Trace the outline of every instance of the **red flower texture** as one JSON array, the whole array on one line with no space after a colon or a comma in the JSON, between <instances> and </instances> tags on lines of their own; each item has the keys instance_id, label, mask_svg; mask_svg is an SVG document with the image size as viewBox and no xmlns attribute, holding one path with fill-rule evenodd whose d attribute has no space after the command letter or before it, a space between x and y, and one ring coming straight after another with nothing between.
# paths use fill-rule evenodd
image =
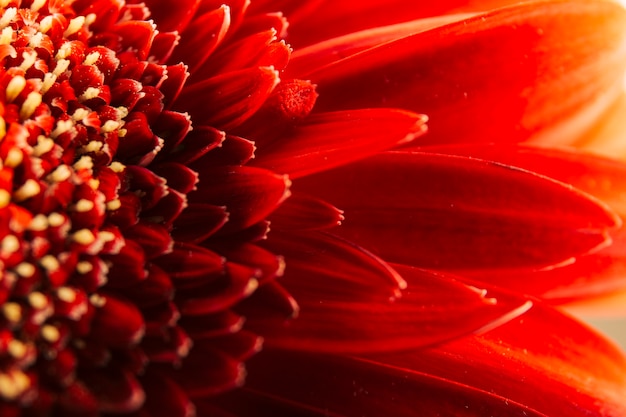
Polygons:
<instances>
[{"instance_id":1,"label":"red flower texture","mask_svg":"<svg viewBox=\"0 0 626 417\"><path fill-rule=\"evenodd\" d=\"M429 114L429 132L396 150L355 161L337 160L344 145L355 155L353 143L291 142L253 135L259 147L254 164L288 174L293 179L292 196L270 217L274 229L266 245L286 257L287 270L279 282L300 302L299 319L280 325L269 315L249 317L250 326L266 337L265 350L249 362L250 377L242 390L201 405L207 414L216 412L215 403L236 415L553 416L625 416L626 360L623 351L592 330L559 312L550 305L624 289L623 227L623 163L581 152L574 145L594 142L594 136L614 111L613 105L622 92L626 53L624 10L615 3L600 1L539 1L509 6L504 2L476 2L448 1L432 6L371 1L355 7L350 2L285 3L291 19L289 38L297 47L286 70L287 77L314 79L320 96L312 115L362 106L395 106ZM484 288L482 303L505 307L499 319L477 325L473 331L459 327L477 318L477 305L450 288ZM323 201L345 210L341 227L326 228Z\"/></svg>"},{"instance_id":2,"label":"red flower texture","mask_svg":"<svg viewBox=\"0 0 626 417\"><path fill-rule=\"evenodd\" d=\"M284 43L274 41L276 25L285 24L280 17L242 22L243 10L203 4L199 20L189 27L191 35L180 40L180 51L199 34L196 24L215 31L213 45L202 39L204 55L187 60L192 69L202 65L215 48L213 64L200 70L202 82L186 84L187 66L178 63L175 48L179 37L171 26L156 30L145 5L108 1L44 1L3 3L1 18L0 134L1 176L0 256L2 272L0 343L0 414L4 416L89 415L112 414L175 415L193 412L189 397L209 395L241 385L244 376L243 361L260 348L260 338L241 329L243 318L230 308L282 271L282 259L253 243L266 234L266 217L288 194L288 178L263 169L241 166L253 155L253 143L227 134L217 128L235 128L255 113L279 81L278 72L290 52ZM188 114L176 109L193 109L198 95L212 104L192 125ZM236 55L239 45L248 45L257 55ZM230 62L226 69L219 53ZM407 113L405 124L416 119Z\"/></svg>"},{"instance_id":3,"label":"red flower texture","mask_svg":"<svg viewBox=\"0 0 626 417\"><path fill-rule=\"evenodd\" d=\"M577 152L515 145L526 140L548 145L561 136L573 141L596 122L618 94L625 63L625 11L605 1L542 1L483 12L506 1L447 1L436 7L366 1L357 10L348 2L239 2L226 5L208 0L122 2L106 0L3 2L0 20L3 70L0 80L2 181L1 208L2 309L0 383L1 416L111 415L165 416L214 415L624 415L625 355L601 337L540 300L563 301L623 288L620 207L622 164ZM245 388L217 395L244 384L244 362L250 364ZM294 16L289 27L280 9ZM300 48L294 53L283 38Z\"/></svg>"}]
</instances>

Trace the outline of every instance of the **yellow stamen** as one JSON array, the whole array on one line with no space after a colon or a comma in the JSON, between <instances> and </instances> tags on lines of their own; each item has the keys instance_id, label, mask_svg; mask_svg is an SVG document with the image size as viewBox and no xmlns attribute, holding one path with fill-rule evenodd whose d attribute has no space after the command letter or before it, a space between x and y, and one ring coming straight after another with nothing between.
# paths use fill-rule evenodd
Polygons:
<instances>
[{"instance_id":1,"label":"yellow stamen","mask_svg":"<svg viewBox=\"0 0 626 417\"><path fill-rule=\"evenodd\" d=\"M21 92L22 92L26 85L26 81L24 77L17 75L12 78L9 82L6 88L6 100L9 102L13 102Z\"/></svg>"},{"instance_id":2,"label":"yellow stamen","mask_svg":"<svg viewBox=\"0 0 626 417\"><path fill-rule=\"evenodd\" d=\"M90 211L94 208L94 204L92 200L82 199L77 202L75 206L75 210L78 212L86 212Z\"/></svg>"},{"instance_id":3,"label":"yellow stamen","mask_svg":"<svg viewBox=\"0 0 626 417\"><path fill-rule=\"evenodd\" d=\"M20 116L22 119L26 119L30 117L34 113L37 108L42 102L42 97L40 93L33 91L28 94L26 99L22 105L20 112Z\"/></svg>"},{"instance_id":4,"label":"yellow stamen","mask_svg":"<svg viewBox=\"0 0 626 417\"><path fill-rule=\"evenodd\" d=\"M17 303L13 302L6 302L2 307L2 312L4 316L8 321L12 323L16 323L20 321L22 317L22 310L21 306Z\"/></svg>"},{"instance_id":5,"label":"yellow stamen","mask_svg":"<svg viewBox=\"0 0 626 417\"><path fill-rule=\"evenodd\" d=\"M88 229L81 229L73 234L73 240L78 243L82 245L88 245L92 244L95 240L96 239L93 233Z\"/></svg>"},{"instance_id":6,"label":"yellow stamen","mask_svg":"<svg viewBox=\"0 0 626 417\"><path fill-rule=\"evenodd\" d=\"M48 306L48 301L46 296L40 292L33 292L28 295L28 301L31 306L36 309L41 310Z\"/></svg>"},{"instance_id":7,"label":"yellow stamen","mask_svg":"<svg viewBox=\"0 0 626 417\"><path fill-rule=\"evenodd\" d=\"M20 202L28 199L38 194L41 190L39 183L35 180L29 179L19 188L14 192L13 197L15 201Z\"/></svg>"},{"instance_id":8,"label":"yellow stamen","mask_svg":"<svg viewBox=\"0 0 626 417\"><path fill-rule=\"evenodd\" d=\"M44 325L41 329L41 334L43 338L47 341L51 343L55 343L59 340L61 335L60 334L59 330L55 327L51 325Z\"/></svg>"},{"instance_id":9,"label":"yellow stamen","mask_svg":"<svg viewBox=\"0 0 626 417\"><path fill-rule=\"evenodd\" d=\"M36 270L35 266L32 264L27 262L23 262L18 265L15 269L18 275L24 278L29 278L33 276Z\"/></svg>"},{"instance_id":10,"label":"yellow stamen","mask_svg":"<svg viewBox=\"0 0 626 417\"><path fill-rule=\"evenodd\" d=\"M85 22L85 17L83 16L78 16L75 18L71 19L71 20L67 28L64 33L64 37L68 37L77 32L82 28Z\"/></svg>"},{"instance_id":11,"label":"yellow stamen","mask_svg":"<svg viewBox=\"0 0 626 417\"><path fill-rule=\"evenodd\" d=\"M51 273L59 270L60 268L60 264L58 260L55 256L51 255L46 255L40 259L40 265L49 273Z\"/></svg>"},{"instance_id":12,"label":"yellow stamen","mask_svg":"<svg viewBox=\"0 0 626 417\"><path fill-rule=\"evenodd\" d=\"M57 294L59 298L59 299L67 303L71 303L75 301L77 296L76 291L69 287L61 287L57 290Z\"/></svg>"},{"instance_id":13,"label":"yellow stamen","mask_svg":"<svg viewBox=\"0 0 626 417\"><path fill-rule=\"evenodd\" d=\"M56 212L54 212L49 215L48 214L47 220L50 226L54 227L58 227L62 226L65 222L66 218L61 214Z\"/></svg>"}]
</instances>

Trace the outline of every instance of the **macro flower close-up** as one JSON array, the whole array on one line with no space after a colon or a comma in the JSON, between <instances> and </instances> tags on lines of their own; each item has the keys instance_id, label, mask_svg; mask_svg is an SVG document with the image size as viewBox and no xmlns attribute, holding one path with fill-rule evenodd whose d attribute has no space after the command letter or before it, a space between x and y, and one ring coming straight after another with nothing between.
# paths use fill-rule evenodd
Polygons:
<instances>
[{"instance_id":1,"label":"macro flower close-up","mask_svg":"<svg viewBox=\"0 0 626 417\"><path fill-rule=\"evenodd\" d=\"M2 0L0 10L0 417L129 415L145 417L240 416L626 416L626 351L615 342L574 315L581 311L625 315L626 273L626 94L626 9L611 0L443 0L438 5L374 0L255 1L170 0Z\"/></svg>"}]
</instances>

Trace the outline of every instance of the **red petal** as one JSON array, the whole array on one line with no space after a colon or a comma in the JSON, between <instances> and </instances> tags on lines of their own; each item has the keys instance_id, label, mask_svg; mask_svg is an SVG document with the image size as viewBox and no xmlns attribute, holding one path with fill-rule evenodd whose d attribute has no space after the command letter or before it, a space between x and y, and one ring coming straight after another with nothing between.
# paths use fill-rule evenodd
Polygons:
<instances>
[{"instance_id":1,"label":"red petal","mask_svg":"<svg viewBox=\"0 0 626 417\"><path fill-rule=\"evenodd\" d=\"M119 35L120 47L124 50L131 50L136 51L137 57L140 60L146 60L155 34L155 30L154 23L145 21L123 21L116 24L111 28L114 33Z\"/></svg>"},{"instance_id":2,"label":"red petal","mask_svg":"<svg viewBox=\"0 0 626 417\"><path fill-rule=\"evenodd\" d=\"M277 10L283 10L279 7L272 7L272 10L268 12L259 14L252 14L248 12L246 18L238 29L234 37L236 40L251 34L256 33L270 29L274 29L277 33L277 37L281 39L285 37L289 22L282 12Z\"/></svg>"},{"instance_id":3,"label":"red petal","mask_svg":"<svg viewBox=\"0 0 626 417\"><path fill-rule=\"evenodd\" d=\"M57 405L64 414L71 416L95 416L99 415L98 410L98 400L81 382L75 382L64 389L57 399Z\"/></svg>"},{"instance_id":4,"label":"red petal","mask_svg":"<svg viewBox=\"0 0 626 417\"><path fill-rule=\"evenodd\" d=\"M201 242L209 237L221 228L228 221L228 215L224 207L198 203L189 205L176 220L172 235L177 241L189 242L196 243Z\"/></svg>"},{"instance_id":5,"label":"red petal","mask_svg":"<svg viewBox=\"0 0 626 417\"><path fill-rule=\"evenodd\" d=\"M258 286L258 281L256 275L256 271L250 268L240 266L235 264L227 263L226 273L221 280L213 280L203 285L192 288L189 290L179 290L176 295L176 301L180 310L183 315L203 315L215 313L231 307L254 292Z\"/></svg>"},{"instance_id":6,"label":"red petal","mask_svg":"<svg viewBox=\"0 0 626 417\"><path fill-rule=\"evenodd\" d=\"M97 296L95 302L96 308L94 317L92 323L92 330L90 336L107 346L118 348L126 348L139 342L144 333L145 327L143 317L139 310L131 303L112 296L107 294L103 296Z\"/></svg>"},{"instance_id":7,"label":"red petal","mask_svg":"<svg viewBox=\"0 0 626 417\"><path fill-rule=\"evenodd\" d=\"M269 319L268 322L273 318L278 320L282 323L287 319L292 319L298 317L300 309L297 302L288 291L283 288L277 281L269 281L263 285L249 298L237 305L237 312L246 317L263 317Z\"/></svg>"},{"instance_id":8,"label":"red petal","mask_svg":"<svg viewBox=\"0 0 626 417\"><path fill-rule=\"evenodd\" d=\"M145 264L146 266L146 260L144 252L141 246L130 239L122 248L118 255L107 257L111 262L111 266L108 272L107 277L109 284L114 287L123 287L128 286L145 279L146 275Z\"/></svg>"},{"instance_id":9,"label":"red petal","mask_svg":"<svg viewBox=\"0 0 626 417\"><path fill-rule=\"evenodd\" d=\"M397 107L429 114L429 134L424 140L433 143L489 142L494 140L512 142L524 140L537 133L550 138L570 135L571 141L588 128L600 111L607 108L621 90L625 62L623 48L626 26L626 14L621 6L608 2L590 2L583 0L560 2L542 2L515 6L399 39L336 61L332 64L312 71L307 76L319 85L318 110L324 111L362 107Z\"/></svg>"},{"instance_id":10,"label":"red petal","mask_svg":"<svg viewBox=\"0 0 626 417\"><path fill-rule=\"evenodd\" d=\"M204 14L193 20L189 26L185 28L180 43L174 51L171 62L184 62L189 68L190 73L194 74L198 68L204 63L215 49L223 40L230 26L230 10L228 6L222 4L222 6L210 12ZM171 7L167 7L164 9L171 9Z\"/></svg>"},{"instance_id":11,"label":"red petal","mask_svg":"<svg viewBox=\"0 0 626 417\"><path fill-rule=\"evenodd\" d=\"M226 207L230 219L223 229L231 231L244 229L266 218L288 195L289 180L285 177L263 169L247 167L228 166L226 167L209 167L199 172L202 180L198 185L198 190L189 196L192 203L207 203Z\"/></svg>"},{"instance_id":12,"label":"red petal","mask_svg":"<svg viewBox=\"0 0 626 417\"><path fill-rule=\"evenodd\" d=\"M399 369L384 364L370 363L347 357L326 356L277 350L270 350L259 355L250 362L250 376L243 390L215 399L218 405L240 416L262 416L269 415L350 417L354 416L435 417L446 416L465 417L505 416L510 417L547 417L524 405L489 392L406 369ZM270 379L268 375L281 375ZM269 414L258 413L261 409Z\"/></svg>"},{"instance_id":13,"label":"red petal","mask_svg":"<svg viewBox=\"0 0 626 417\"><path fill-rule=\"evenodd\" d=\"M262 105L279 81L278 72L270 67L260 67L225 73L202 81L185 88L177 101L176 107L189 112L195 122L215 126L221 129L231 129L239 125L255 113Z\"/></svg>"},{"instance_id":14,"label":"red petal","mask_svg":"<svg viewBox=\"0 0 626 417\"><path fill-rule=\"evenodd\" d=\"M216 394L231 389L242 386L245 375L245 371L243 364L229 356L217 350L207 348L203 349L192 349L190 356L185 359L181 369L170 374L190 397L203 397Z\"/></svg>"},{"instance_id":15,"label":"red petal","mask_svg":"<svg viewBox=\"0 0 626 417\"><path fill-rule=\"evenodd\" d=\"M626 214L626 165L620 162L578 152L552 149L525 147L493 146L451 146L428 149L439 152L494 160L533 171L572 185L601 199L621 215ZM587 297L625 287L626 253L626 234L622 228L611 234L612 244L598 252L579 257L574 262L545 270L483 271L473 271L472 276L476 279L520 291L528 291L531 287L533 294L552 299L566 300L572 298Z\"/></svg>"},{"instance_id":16,"label":"red petal","mask_svg":"<svg viewBox=\"0 0 626 417\"><path fill-rule=\"evenodd\" d=\"M263 343L263 339L259 336L248 331L243 330L233 334L221 336L207 340L197 341L194 347L201 350L204 348L214 348L220 350L229 355L239 360L244 361L250 358L261 350Z\"/></svg>"},{"instance_id":17,"label":"red petal","mask_svg":"<svg viewBox=\"0 0 626 417\"><path fill-rule=\"evenodd\" d=\"M530 306L523 301L502 299L497 303L478 289L466 286L449 278L418 270L405 268L400 275L375 257L359 248L327 235L302 233L295 235L272 234L272 242L276 251L285 255L288 266L281 282L301 305L300 316L292 322L281 325L269 316L251 316L248 321L250 328L265 336L268 345L308 351L345 352L382 351L408 348L436 343L506 321L525 311ZM402 276L409 281L409 288L401 294L399 290L406 286Z\"/></svg>"},{"instance_id":18,"label":"red petal","mask_svg":"<svg viewBox=\"0 0 626 417\"><path fill-rule=\"evenodd\" d=\"M254 153L256 149L254 142L237 136L227 135L219 147L202 157L196 164L204 166L211 165L244 165L254 157Z\"/></svg>"},{"instance_id":19,"label":"red petal","mask_svg":"<svg viewBox=\"0 0 626 417\"><path fill-rule=\"evenodd\" d=\"M342 211L327 203L315 197L298 193L291 195L270 217L272 229L291 231L298 230L316 230L330 228L334 226L338 226L344 219Z\"/></svg>"},{"instance_id":20,"label":"red petal","mask_svg":"<svg viewBox=\"0 0 626 417\"><path fill-rule=\"evenodd\" d=\"M198 180L197 174L192 170L186 166L175 162L165 162L154 167L153 170L156 174L166 179L168 187L184 194L191 192L195 187Z\"/></svg>"},{"instance_id":21,"label":"red petal","mask_svg":"<svg viewBox=\"0 0 626 417\"><path fill-rule=\"evenodd\" d=\"M141 246L147 259L151 259L171 251L172 243L172 239L167 229L161 225L148 222L149 221L141 221L124 232L127 239L131 239Z\"/></svg>"},{"instance_id":22,"label":"red petal","mask_svg":"<svg viewBox=\"0 0 626 417\"><path fill-rule=\"evenodd\" d=\"M140 380L146 392L146 403L142 412L149 412L148 416L161 417L188 417L194 415L194 407L187 395L181 387L166 376L156 372L150 372Z\"/></svg>"},{"instance_id":23,"label":"red petal","mask_svg":"<svg viewBox=\"0 0 626 417\"><path fill-rule=\"evenodd\" d=\"M244 38L228 44L228 46L219 50L199 71L195 76L200 79L204 78L209 74L217 74L240 70L246 68L262 66L269 66L273 64L272 62L263 63L263 59L270 50L270 45L276 41L276 32L273 28L262 32L256 33Z\"/></svg>"},{"instance_id":24,"label":"red petal","mask_svg":"<svg viewBox=\"0 0 626 417\"><path fill-rule=\"evenodd\" d=\"M585 327L545 306L536 306L530 312L507 324L484 335L468 337L434 348L357 358L333 355L321 355L269 349L249 362L250 374L244 391L217 400L219 404L242 415L257 415L255 408L266 409L296 408L304 415L351 416L355 415L432 416L450 415L467 417L500 416L620 416L626 413L623 397L626 384L626 358L616 347Z\"/></svg>"},{"instance_id":25,"label":"red petal","mask_svg":"<svg viewBox=\"0 0 626 417\"><path fill-rule=\"evenodd\" d=\"M250 0L232 0L227 3L230 10L231 21L231 25L230 33L234 33L239 27L243 21L248 7L250 3ZM220 7L225 3L221 0L203 0L196 15L208 13Z\"/></svg>"},{"instance_id":26,"label":"red petal","mask_svg":"<svg viewBox=\"0 0 626 417\"><path fill-rule=\"evenodd\" d=\"M240 265L247 266L258 273L258 277L262 283L269 280L282 275L285 266L282 257L275 254L254 244L246 243L239 243L232 245L225 244L223 241L207 245L227 258L229 262L235 263Z\"/></svg>"},{"instance_id":27,"label":"red petal","mask_svg":"<svg viewBox=\"0 0 626 417\"><path fill-rule=\"evenodd\" d=\"M173 279L181 279L185 280L199 278L214 273L219 272L223 270L224 259L213 252L193 244L176 242L171 253L159 257L155 263L168 272Z\"/></svg>"},{"instance_id":28,"label":"red petal","mask_svg":"<svg viewBox=\"0 0 626 417\"><path fill-rule=\"evenodd\" d=\"M214 128L206 126L201 126L195 129L187 135L180 146L172 150L172 154L168 156L168 161L172 162L176 162L184 164L189 164L220 146L225 139L225 133Z\"/></svg>"},{"instance_id":29,"label":"red petal","mask_svg":"<svg viewBox=\"0 0 626 417\"><path fill-rule=\"evenodd\" d=\"M348 32L348 34L296 50L289 63L287 74L295 74L299 77L307 77L313 72L337 61L339 56L345 58L380 45L448 24L469 18L471 14L453 14L411 21L394 25L379 27L357 32Z\"/></svg>"},{"instance_id":30,"label":"red petal","mask_svg":"<svg viewBox=\"0 0 626 417\"><path fill-rule=\"evenodd\" d=\"M511 4L519 3L515 0L445 0L434 2L407 2L403 0L394 0L382 2L378 0L368 0L360 1L357 8L352 0L321 0L302 2L267 0L253 2L250 10L255 12L280 10L288 16L290 24L289 29L289 42L299 48L303 45L310 45L322 40L370 28L399 23L415 19L446 14L473 11L483 11Z\"/></svg>"},{"instance_id":31,"label":"red petal","mask_svg":"<svg viewBox=\"0 0 626 417\"><path fill-rule=\"evenodd\" d=\"M116 369L110 366L104 370L92 369L87 373L83 377L90 390L97 399L100 411L104 413L127 413L138 410L142 406L145 399L145 394L140 384L130 373Z\"/></svg>"},{"instance_id":32,"label":"red petal","mask_svg":"<svg viewBox=\"0 0 626 417\"><path fill-rule=\"evenodd\" d=\"M187 68L184 64L181 63L176 65L167 66L167 75L160 86L159 90L163 95L163 103L168 109L174 101L175 101L182 90L189 75ZM189 117L185 112L178 115L187 118Z\"/></svg>"},{"instance_id":33,"label":"red petal","mask_svg":"<svg viewBox=\"0 0 626 417\"><path fill-rule=\"evenodd\" d=\"M299 189L325 199L344 210L346 219L336 232L373 251L388 261L445 270L529 266L548 266L588 252L607 243L606 230L621 222L606 206L591 197L547 178L521 170L482 160L425 153L392 152L325 173L301 179L298 184Z\"/></svg>"},{"instance_id":34,"label":"red petal","mask_svg":"<svg viewBox=\"0 0 626 417\"><path fill-rule=\"evenodd\" d=\"M485 335L459 340L434 349L382 357L380 361L391 366L427 373L481 389L524 404L549 416L582 416L597 415L618 416L626 413L626 403L622 400L626 386L626 359L623 353L614 345L586 327L546 306L538 305L527 314Z\"/></svg>"},{"instance_id":35,"label":"red petal","mask_svg":"<svg viewBox=\"0 0 626 417\"><path fill-rule=\"evenodd\" d=\"M259 148L253 164L287 174L295 178L339 166L357 160L410 141L424 133L426 129L424 116L400 110L386 109L363 109L350 111L320 114L308 117L305 123L297 128L296 132L283 140L278 140Z\"/></svg>"},{"instance_id":36,"label":"red petal","mask_svg":"<svg viewBox=\"0 0 626 417\"><path fill-rule=\"evenodd\" d=\"M191 317L182 317L179 323L187 332L192 339L212 338L218 336L222 336L235 333L242 329L245 319L229 310L214 314Z\"/></svg>"},{"instance_id":37,"label":"red petal","mask_svg":"<svg viewBox=\"0 0 626 417\"><path fill-rule=\"evenodd\" d=\"M174 288L169 275L152 263L149 267L149 271L146 279L128 288L124 288L124 295L130 299L140 308L150 307L164 302L169 301L173 298Z\"/></svg>"},{"instance_id":38,"label":"red petal","mask_svg":"<svg viewBox=\"0 0 626 417\"><path fill-rule=\"evenodd\" d=\"M577 150L557 149L550 149L542 147L522 146L474 145L452 145L454 146L428 147L428 151L453 155L460 155L495 161L528 170L557 180L573 186L602 200L618 213L626 215L626 164L620 161L594 155Z\"/></svg>"},{"instance_id":39,"label":"red petal","mask_svg":"<svg viewBox=\"0 0 626 417\"><path fill-rule=\"evenodd\" d=\"M151 13L150 17L156 21L160 32L164 32L183 31L190 21L201 2L200 0L184 0L172 7L172 4L167 1L159 0L147 0L146 3Z\"/></svg>"}]
</instances>

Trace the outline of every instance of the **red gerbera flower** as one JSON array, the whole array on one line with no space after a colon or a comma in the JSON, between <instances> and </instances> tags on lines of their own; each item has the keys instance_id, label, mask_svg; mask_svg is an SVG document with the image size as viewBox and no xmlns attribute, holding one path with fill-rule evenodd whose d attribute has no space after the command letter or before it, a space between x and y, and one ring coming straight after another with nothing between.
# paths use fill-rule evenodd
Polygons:
<instances>
[{"instance_id":1,"label":"red gerbera flower","mask_svg":"<svg viewBox=\"0 0 626 417\"><path fill-rule=\"evenodd\" d=\"M0 253L3 289L0 347L0 413L4 415L184 415L257 414L483 415L490 413L517 415L620 415L625 382L626 359L607 342L534 298L562 300L584 296L594 286L579 284L584 275L603 292L624 286L613 270L621 261L609 236L620 237L619 183L600 191L585 179L618 178L622 165L583 154L510 146L518 141L543 140L588 127L611 102L624 69L624 11L603 1L545 1L479 14L473 6L464 13L400 23L434 12L431 7L411 6L408 13L377 13L379 2L362 4L363 17L327 30L312 31L354 11L347 3L306 2L284 6L296 17L289 35L302 49L294 54L284 40L287 24L276 3L244 1L227 5L206 0L136 3L79 0L4 2L0 19L3 70L0 78L2 183ZM225 396L215 395L243 384L243 362L260 349L261 338L251 331L267 336L270 348L254 362L247 388ZM440 145L500 142L502 136L509 147ZM426 118L409 110L430 113L432 133L424 137ZM417 149L380 153L412 141ZM446 2L441 10L463 9L463 2ZM279 282L284 262L275 253L287 257L287 275ZM287 200L290 179L295 180L293 197ZM527 386L517 380L518 374L533 382Z\"/></svg>"}]
</instances>

